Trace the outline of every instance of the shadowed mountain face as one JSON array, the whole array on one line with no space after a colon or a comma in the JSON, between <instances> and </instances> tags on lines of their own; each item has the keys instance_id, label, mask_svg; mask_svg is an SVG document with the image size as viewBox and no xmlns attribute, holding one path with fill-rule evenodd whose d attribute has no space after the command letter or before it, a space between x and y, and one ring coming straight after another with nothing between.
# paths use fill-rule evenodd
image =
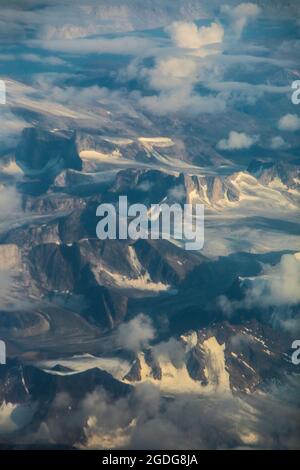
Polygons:
<instances>
[{"instance_id":1,"label":"shadowed mountain face","mask_svg":"<svg viewBox=\"0 0 300 470\"><path fill-rule=\"evenodd\" d=\"M1 68L6 87L6 103L1 104L0 149L0 340L6 343L7 365L0 365L0 448L171 449L292 449L299 448L299 355L295 345L300 333L300 209L299 112L296 103L300 39L297 2L167 0L163 1L107 0L55 3L34 1L12 2L0 11ZM157 216L155 205L204 205L204 247L200 250L186 250L187 233L180 238L162 236L166 226L135 239L97 239L98 205L111 204L116 212L115 234L119 233L120 196L127 196L128 205L143 204L148 218ZM178 220L171 216L170 229L180 231Z\"/></svg>"},{"instance_id":2,"label":"shadowed mountain face","mask_svg":"<svg viewBox=\"0 0 300 470\"><path fill-rule=\"evenodd\" d=\"M66 393L76 402L82 399L86 394L91 392L98 387L103 387L113 397L125 396L130 393L131 387L116 380L107 373L98 369L91 369L81 374L62 375L50 374L29 365L23 365L15 361L9 361L7 365L1 368L1 401L22 404L29 401L38 401L42 403L51 403L55 398L58 393Z\"/></svg>"},{"instance_id":3,"label":"shadowed mountain face","mask_svg":"<svg viewBox=\"0 0 300 470\"><path fill-rule=\"evenodd\" d=\"M15 153L16 162L22 169L28 180L23 183L23 188L30 192L35 188L37 192L43 191L48 189L49 183L53 181L56 175L66 168L77 170L82 170L82 163L77 151L77 147L75 141L76 133L72 131L48 131L44 129L31 127L23 130L21 139Z\"/></svg>"},{"instance_id":4,"label":"shadowed mountain face","mask_svg":"<svg viewBox=\"0 0 300 470\"><path fill-rule=\"evenodd\" d=\"M62 165L56 169L58 173L64 168L72 168L80 171L82 165L76 148L75 139L75 133L67 131L57 131L51 132L38 128L26 128L23 131L21 140L16 150L16 162L23 168L26 175L37 175L46 176L47 169L51 175L52 167L54 174L56 165Z\"/></svg>"},{"instance_id":5,"label":"shadowed mountain face","mask_svg":"<svg viewBox=\"0 0 300 470\"><path fill-rule=\"evenodd\" d=\"M86 425L86 417L81 411L82 402L92 393L100 390L111 400L117 400L129 396L132 391L131 387L116 380L108 373L99 369L92 369L78 374L64 375L50 374L32 366L24 365L14 360L10 362L0 370L1 402L5 404L9 403L14 413L12 420L15 424L14 434L15 438L15 444L28 446L28 437L40 434L41 439L45 446L46 436L42 436L43 425L49 434L58 435L57 424L59 419L59 435L62 440L61 445L65 447L72 446L73 442L83 441L85 437L83 430ZM74 419L71 425L71 415ZM2 406L2 410L7 405ZM26 433L24 436L24 428Z\"/></svg>"}]
</instances>

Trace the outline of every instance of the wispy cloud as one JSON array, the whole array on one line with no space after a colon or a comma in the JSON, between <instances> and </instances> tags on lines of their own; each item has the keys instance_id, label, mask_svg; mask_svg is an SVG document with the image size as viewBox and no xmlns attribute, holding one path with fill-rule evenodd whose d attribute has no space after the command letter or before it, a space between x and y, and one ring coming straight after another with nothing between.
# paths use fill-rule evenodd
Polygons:
<instances>
[{"instance_id":1,"label":"wispy cloud","mask_svg":"<svg viewBox=\"0 0 300 470\"><path fill-rule=\"evenodd\" d=\"M46 50L72 54L82 54L86 53L91 54L110 54L133 55L144 54L146 50L150 51L154 44L151 39L135 36L122 36L124 37L107 39L103 38L83 38L67 39L37 40L28 41L28 45L32 47L42 47Z\"/></svg>"},{"instance_id":2,"label":"wispy cloud","mask_svg":"<svg viewBox=\"0 0 300 470\"><path fill-rule=\"evenodd\" d=\"M254 3L248 2L246 3L242 3L234 7L227 5L222 6L221 11L229 17L231 22L231 25L235 33L239 36L241 35L248 21L257 17L261 11L260 7Z\"/></svg>"}]
</instances>

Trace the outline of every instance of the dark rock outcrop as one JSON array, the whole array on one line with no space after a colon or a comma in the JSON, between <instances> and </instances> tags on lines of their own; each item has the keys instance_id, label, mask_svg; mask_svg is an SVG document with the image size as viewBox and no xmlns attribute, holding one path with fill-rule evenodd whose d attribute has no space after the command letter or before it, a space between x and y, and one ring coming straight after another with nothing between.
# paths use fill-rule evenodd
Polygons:
<instances>
[{"instance_id":1,"label":"dark rock outcrop","mask_svg":"<svg viewBox=\"0 0 300 470\"><path fill-rule=\"evenodd\" d=\"M70 168L76 170L82 170L82 163L77 150L76 139L76 132L67 130L58 130L52 131L40 128L24 128L21 139L17 147L15 155L16 161L28 179L23 182L21 186L24 191L33 194L38 194L43 192L54 179L63 169Z\"/></svg>"}]
</instances>

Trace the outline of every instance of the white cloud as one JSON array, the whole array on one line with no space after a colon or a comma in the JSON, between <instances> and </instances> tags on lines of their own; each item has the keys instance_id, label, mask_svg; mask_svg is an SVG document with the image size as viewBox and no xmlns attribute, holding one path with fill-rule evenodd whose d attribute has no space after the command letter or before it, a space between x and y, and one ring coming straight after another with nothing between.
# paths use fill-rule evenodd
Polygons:
<instances>
[{"instance_id":1,"label":"white cloud","mask_svg":"<svg viewBox=\"0 0 300 470\"><path fill-rule=\"evenodd\" d=\"M191 22L183 22L175 22L167 28L167 32L168 31L172 39L177 46L181 48L194 49L200 49L208 45L222 43L224 35L224 31L223 27L219 24L214 22L209 26L203 26L198 28L196 24Z\"/></svg>"},{"instance_id":2,"label":"white cloud","mask_svg":"<svg viewBox=\"0 0 300 470\"><path fill-rule=\"evenodd\" d=\"M242 3L238 5L234 8L231 6L226 5L222 7L222 12L229 16L233 28L238 35L242 35L241 34L244 28L249 20L257 17L261 10L259 6L253 3L250 2L246 3Z\"/></svg>"},{"instance_id":3,"label":"white cloud","mask_svg":"<svg viewBox=\"0 0 300 470\"><path fill-rule=\"evenodd\" d=\"M250 148L253 144L257 142L258 138L257 136L250 136L243 132L230 131L228 138L229 139L222 139L218 142L217 147L222 150L235 150L246 149Z\"/></svg>"},{"instance_id":4,"label":"white cloud","mask_svg":"<svg viewBox=\"0 0 300 470\"><path fill-rule=\"evenodd\" d=\"M300 302L300 261L296 256L287 254L282 256L279 264L264 269L263 274L255 279L247 295L250 303L257 305L261 304L266 306L271 305L277 306L284 305L293 305Z\"/></svg>"},{"instance_id":5,"label":"white cloud","mask_svg":"<svg viewBox=\"0 0 300 470\"><path fill-rule=\"evenodd\" d=\"M271 148L275 150L286 147L287 145L283 138L280 136L276 136L271 139Z\"/></svg>"},{"instance_id":6,"label":"white cloud","mask_svg":"<svg viewBox=\"0 0 300 470\"><path fill-rule=\"evenodd\" d=\"M218 304L226 317L231 317L235 311L242 309L250 309L257 308L264 309L272 307L272 313L269 320L275 327L279 327L287 331L294 333L300 332L300 318L297 308L294 312L293 308L300 303L300 253L295 255L287 254L282 256L280 262L274 266L264 266L261 274L255 278L247 279L248 287L242 300L231 300L224 296L219 297Z\"/></svg>"},{"instance_id":7,"label":"white cloud","mask_svg":"<svg viewBox=\"0 0 300 470\"><path fill-rule=\"evenodd\" d=\"M171 363L176 367L180 368L183 365L185 356L185 349L182 342L174 338L170 338L168 341L162 342L154 346L152 350L154 357L159 361L164 360Z\"/></svg>"},{"instance_id":8,"label":"white cloud","mask_svg":"<svg viewBox=\"0 0 300 470\"><path fill-rule=\"evenodd\" d=\"M293 132L299 130L300 128L300 118L295 114L287 114L280 118L280 119L278 123L278 127L280 130Z\"/></svg>"},{"instance_id":9,"label":"white cloud","mask_svg":"<svg viewBox=\"0 0 300 470\"><path fill-rule=\"evenodd\" d=\"M150 318L143 314L140 314L128 322L120 325L117 330L116 335L116 342L117 346L125 349L129 351L138 352L149 346L149 342L155 338L155 331Z\"/></svg>"},{"instance_id":10,"label":"white cloud","mask_svg":"<svg viewBox=\"0 0 300 470\"><path fill-rule=\"evenodd\" d=\"M165 115L169 113L182 113L192 115L204 113L213 113L225 111L226 103L225 99L220 92L215 96L201 96L194 91L194 87L200 79L200 67L197 59L184 56L179 57L171 57L159 59L154 68L149 70L144 69L143 73L148 79L149 85L160 93L157 95L142 97L140 101L141 106L154 114ZM202 66L201 74L206 68Z\"/></svg>"},{"instance_id":11,"label":"white cloud","mask_svg":"<svg viewBox=\"0 0 300 470\"><path fill-rule=\"evenodd\" d=\"M193 115L205 113L214 113L223 112L226 106L226 102L220 94L215 97L211 96L200 96L192 91L191 87L181 87L181 88L162 93L158 96L143 97L140 101L140 104L151 112L156 114L163 115L170 113L176 113L180 112L189 115Z\"/></svg>"},{"instance_id":12,"label":"white cloud","mask_svg":"<svg viewBox=\"0 0 300 470\"><path fill-rule=\"evenodd\" d=\"M172 57L165 59L160 59L154 68L149 71L149 82L152 87L158 90L168 89L180 86L184 86L188 83L192 83L196 80L198 65L193 59L185 57Z\"/></svg>"}]
</instances>

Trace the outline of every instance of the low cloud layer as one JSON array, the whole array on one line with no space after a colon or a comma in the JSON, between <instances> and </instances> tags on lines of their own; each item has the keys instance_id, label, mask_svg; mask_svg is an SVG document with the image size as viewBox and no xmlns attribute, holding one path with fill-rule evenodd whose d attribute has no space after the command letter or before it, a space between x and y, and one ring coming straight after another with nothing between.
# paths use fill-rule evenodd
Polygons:
<instances>
[{"instance_id":1,"label":"low cloud layer","mask_svg":"<svg viewBox=\"0 0 300 470\"><path fill-rule=\"evenodd\" d=\"M287 377L283 385L272 385L262 394L241 397L227 396L215 396L203 397L195 395L178 395L166 400L155 386L148 384L138 385L130 396L113 400L103 390L99 389L87 395L62 427L57 426L57 420L48 418L40 427L40 431L27 440L33 442L48 441L52 443L64 441L66 430L80 427L84 429L85 442L78 443L79 448L104 449L110 448L125 449L235 449L243 448L256 449L294 449L299 447L299 409L299 381ZM54 416L69 405L68 396L57 396Z\"/></svg>"}]
</instances>

